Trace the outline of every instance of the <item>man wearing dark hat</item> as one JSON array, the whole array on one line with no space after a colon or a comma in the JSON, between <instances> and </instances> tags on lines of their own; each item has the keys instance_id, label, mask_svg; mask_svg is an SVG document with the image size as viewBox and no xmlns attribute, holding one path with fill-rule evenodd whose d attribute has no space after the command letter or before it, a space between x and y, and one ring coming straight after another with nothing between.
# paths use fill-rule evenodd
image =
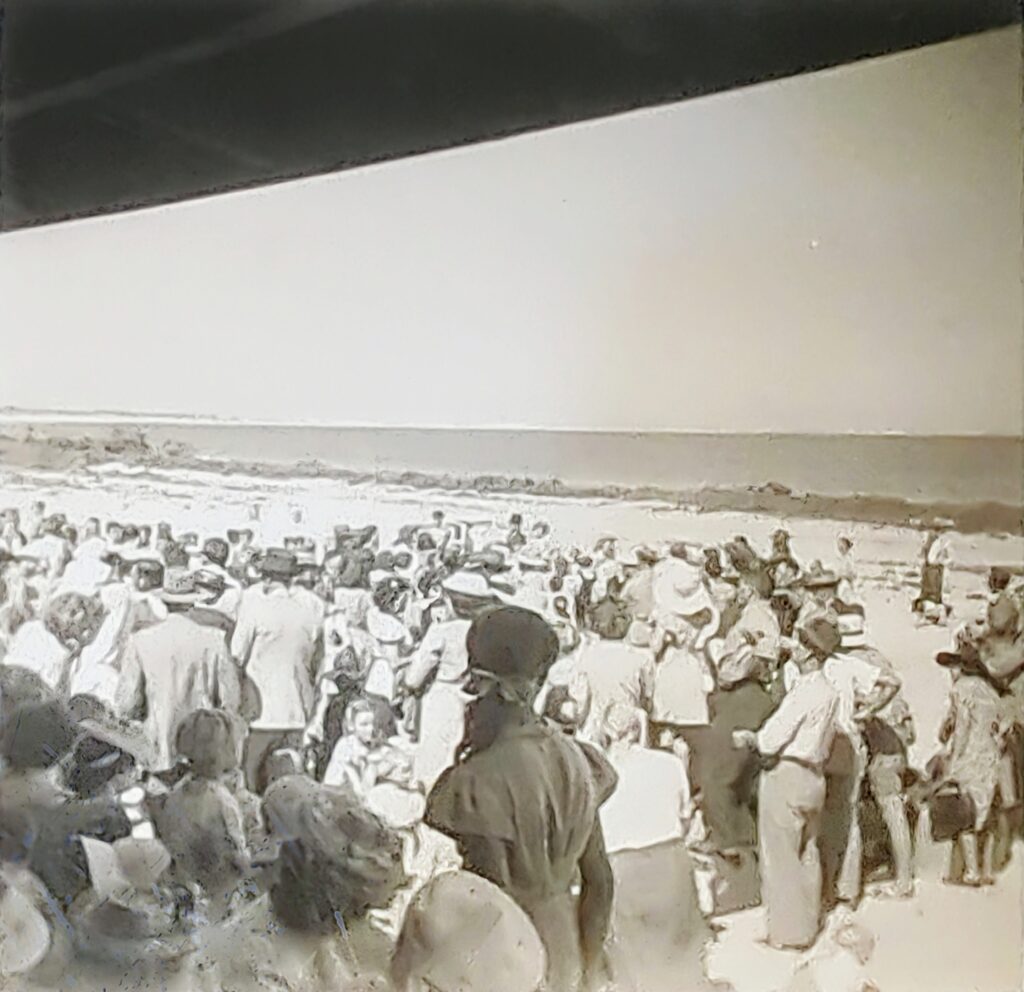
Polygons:
<instances>
[{"instance_id":1,"label":"man wearing dark hat","mask_svg":"<svg viewBox=\"0 0 1024 992\"><path fill-rule=\"evenodd\" d=\"M293 584L299 567L296 554L282 549L269 549L259 560L262 581L245 590L240 601L236 626L231 641L231 653L260 694L261 714L252 724L246 744L245 771L250 790L256 788L261 763L266 755L281 747L298 747L315 713L317 687L326 670L323 646L324 603L310 591Z\"/></svg>"},{"instance_id":2,"label":"man wearing dark hat","mask_svg":"<svg viewBox=\"0 0 1024 992\"><path fill-rule=\"evenodd\" d=\"M116 700L118 714L140 720L149 740L156 750L150 772L164 772L175 765L175 736L183 718L198 709L222 707L234 713L240 706L239 674L229 655L223 633L217 629L197 623L186 615L197 603L199 596L192 573L167 571L161 597L169 612L166 618L131 635L124 651Z\"/></svg>"},{"instance_id":3,"label":"man wearing dark hat","mask_svg":"<svg viewBox=\"0 0 1024 992\"><path fill-rule=\"evenodd\" d=\"M492 881L514 898L530 916L548 952L547 987L558 992L575 992L600 975L610 915L613 883L597 812L615 788L616 773L594 748L576 742L536 716L533 707L541 683L559 653L556 633L540 616L518 607L498 607L475 618L466 639L470 665L465 689L475 697L467 709L467 731L460 760L441 776L428 798L426 823L457 841L466 868ZM582 883L578 900L571 892L578 873Z\"/></svg>"},{"instance_id":4,"label":"man wearing dark hat","mask_svg":"<svg viewBox=\"0 0 1024 992\"><path fill-rule=\"evenodd\" d=\"M839 697L821 669L841 643L838 627L829 617L814 617L798 630L799 645L793 657L800 674L778 708L758 732L739 730L732 737L737 745L755 748L769 765L761 774L758 805L758 833L761 855L762 901L767 910L768 942L777 948L803 948L812 945L820 930L822 903L822 873L819 849L820 821L826 794L825 768L838 728Z\"/></svg>"}]
</instances>

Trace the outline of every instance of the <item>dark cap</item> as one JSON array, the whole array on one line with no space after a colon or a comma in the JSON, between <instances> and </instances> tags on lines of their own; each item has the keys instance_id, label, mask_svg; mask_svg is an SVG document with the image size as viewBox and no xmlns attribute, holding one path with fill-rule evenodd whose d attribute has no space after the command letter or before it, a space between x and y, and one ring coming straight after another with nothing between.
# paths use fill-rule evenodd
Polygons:
<instances>
[{"instance_id":1,"label":"dark cap","mask_svg":"<svg viewBox=\"0 0 1024 992\"><path fill-rule=\"evenodd\" d=\"M212 538L205 541L203 545L202 552L203 556L212 562L221 566L226 565L230 552L230 547L227 541L221 538Z\"/></svg>"},{"instance_id":2,"label":"dark cap","mask_svg":"<svg viewBox=\"0 0 1024 992\"><path fill-rule=\"evenodd\" d=\"M259 566L260 573L265 577L276 579L290 579L294 577L298 569L297 556L293 553L283 549L269 549L260 557Z\"/></svg>"},{"instance_id":3,"label":"dark cap","mask_svg":"<svg viewBox=\"0 0 1024 992\"><path fill-rule=\"evenodd\" d=\"M503 677L519 680L527 679L539 682L544 678L559 654L559 640L553 628L539 615L522 607L503 606L486 611L474 620L467 636L467 646L471 667Z\"/></svg>"}]
</instances>

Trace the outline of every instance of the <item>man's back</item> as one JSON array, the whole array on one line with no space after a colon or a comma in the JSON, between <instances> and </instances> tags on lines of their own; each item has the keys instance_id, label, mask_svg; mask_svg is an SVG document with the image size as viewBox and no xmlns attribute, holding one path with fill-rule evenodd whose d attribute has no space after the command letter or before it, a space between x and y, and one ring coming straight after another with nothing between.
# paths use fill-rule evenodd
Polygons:
<instances>
[{"instance_id":1,"label":"man's back","mask_svg":"<svg viewBox=\"0 0 1024 992\"><path fill-rule=\"evenodd\" d=\"M266 587L258 585L249 588L242 596L236 626L231 642L231 652L255 684L261 695L262 711L258 726L274 729L303 727L312 712L314 688L318 664L316 653L323 624L323 604L310 593L281 586Z\"/></svg>"},{"instance_id":2,"label":"man's back","mask_svg":"<svg viewBox=\"0 0 1024 992\"><path fill-rule=\"evenodd\" d=\"M200 625L180 614L171 614L168 618L133 634L127 644L123 659L121 680L118 690L118 709L127 715L144 712L144 724L158 754L159 770L170 768L174 761L174 736L181 718L198 709L222 707L230 710L238 706L236 673L229 657L223 633L211 627Z\"/></svg>"},{"instance_id":3,"label":"man's back","mask_svg":"<svg viewBox=\"0 0 1024 992\"><path fill-rule=\"evenodd\" d=\"M629 745L624 747L614 747L609 754L609 760L618 777L618 787L601 810L601 821L604 831L606 849L609 854L628 849L640 849L683 837L683 816L687 795L686 769L676 754L645 748L639 745Z\"/></svg>"}]
</instances>

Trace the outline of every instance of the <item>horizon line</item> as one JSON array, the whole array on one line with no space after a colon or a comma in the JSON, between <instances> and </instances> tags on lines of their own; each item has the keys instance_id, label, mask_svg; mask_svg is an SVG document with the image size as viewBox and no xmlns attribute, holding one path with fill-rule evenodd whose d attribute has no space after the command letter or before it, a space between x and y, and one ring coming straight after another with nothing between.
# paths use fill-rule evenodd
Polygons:
<instances>
[{"instance_id":1,"label":"horizon line","mask_svg":"<svg viewBox=\"0 0 1024 992\"><path fill-rule=\"evenodd\" d=\"M444 424L387 424L359 422L324 422L301 420L248 419L240 417L222 417L208 414L136 413L103 410L87 412L21 408L0 408L0 424L41 424L150 425L337 430L341 431L366 430L401 432L411 431L457 433L608 434L650 436L819 437L846 437L906 439L1004 439L1024 442L1024 435L1012 433L984 432L951 433L947 432L871 431L823 432L772 429L750 430L717 430L705 428L601 426L588 427L515 424L490 424L467 426Z\"/></svg>"}]
</instances>

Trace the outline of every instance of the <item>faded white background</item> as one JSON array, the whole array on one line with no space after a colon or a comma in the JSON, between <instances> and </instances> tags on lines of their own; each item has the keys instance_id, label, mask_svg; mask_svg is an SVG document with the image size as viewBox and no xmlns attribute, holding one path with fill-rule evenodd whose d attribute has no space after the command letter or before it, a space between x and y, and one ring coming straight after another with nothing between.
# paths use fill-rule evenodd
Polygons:
<instances>
[{"instance_id":1,"label":"faded white background","mask_svg":"<svg viewBox=\"0 0 1024 992\"><path fill-rule=\"evenodd\" d=\"M104 410L353 424L826 432L1021 433L1022 406L1020 28L654 110L241 194L7 235L0 239L0 404L31 409Z\"/></svg>"}]
</instances>

